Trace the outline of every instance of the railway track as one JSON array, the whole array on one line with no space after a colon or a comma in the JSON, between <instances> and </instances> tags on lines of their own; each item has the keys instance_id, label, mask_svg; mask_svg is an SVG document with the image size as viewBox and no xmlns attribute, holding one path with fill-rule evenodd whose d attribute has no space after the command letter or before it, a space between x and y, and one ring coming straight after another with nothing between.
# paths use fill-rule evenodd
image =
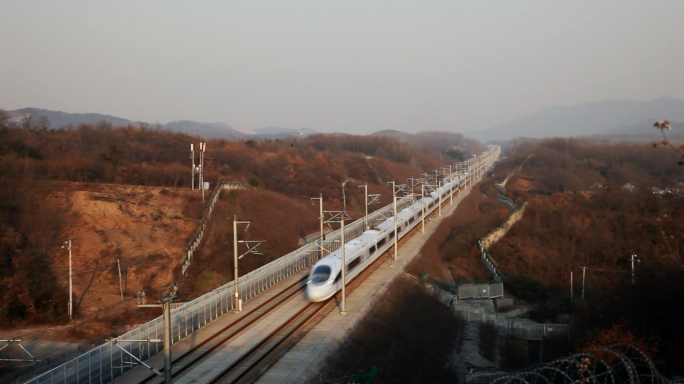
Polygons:
<instances>
[{"instance_id":1,"label":"railway track","mask_svg":"<svg viewBox=\"0 0 684 384\"><path fill-rule=\"evenodd\" d=\"M185 353L173 359L173 371L172 375L174 379L179 377L200 363L218 348L264 317L296 295L302 292L305 279L300 279L287 287L271 298L250 311L246 316L239 320L226 326L204 341ZM163 383L163 379L152 374L139 383L148 383L152 384Z\"/></svg>"},{"instance_id":2,"label":"railway track","mask_svg":"<svg viewBox=\"0 0 684 384\"><path fill-rule=\"evenodd\" d=\"M337 293L334 297L323 302L309 304L298 312L251 349L239 359L225 369L221 373L208 383L215 384L239 383L244 384L255 382L290 349L333 310L338 307L338 303L341 299L341 293ZM360 285L369 276L378 269L387 258L381 256L345 287L347 295ZM418 230L414 229L413 236ZM410 236L404 236L405 240Z\"/></svg>"},{"instance_id":3,"label":"railway track","mask_svg":"<svg viewBox=\"0 0 684 384\"><path fill-rule=\"evenodd\" d=\"M233 363L212 378L208 383L253 383L274 364L308 332L338 306L342 294L338 292L335 296L323 302L309 303L293 315L251 348ZM247 329L303 291L303 283L305 279L300 279L254 309L245 317L225 327L195 347L173 360L173 379L177 380L200 365L204 361L210 357L227 343ZM381 266L388 257L381 256L370 265L359 275L347 285L346 292L347 296ZM150 375L140 383L163 383L163 379L154 375ZM420 231L416 227L400 240L400 244Z\"/></svg>"}]
</instances>

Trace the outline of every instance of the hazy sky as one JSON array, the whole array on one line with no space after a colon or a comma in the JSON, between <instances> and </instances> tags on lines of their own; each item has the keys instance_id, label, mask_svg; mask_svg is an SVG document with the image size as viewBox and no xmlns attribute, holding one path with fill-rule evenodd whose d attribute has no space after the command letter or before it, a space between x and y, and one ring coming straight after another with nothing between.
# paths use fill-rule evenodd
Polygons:
<instances>
[{"instance_id":1,"label":"hazy sky","mask_svg":"<svg viewBox=\"0 0 684 384\"><path fill-rule=\"evenodd\" d=\"M29 106L73 112L98 112L151 123L184 119L209 122L222 121L237 127L256 128L267 126L310 127L323 131L367 133L383 129L465 131L484 128L557 104L566 105L610 99L650 100L665 95L684 99L684 1L520 1L453 1L174 1L0 1L0 108L13 109Z\"/></svg>"}]
</instances>

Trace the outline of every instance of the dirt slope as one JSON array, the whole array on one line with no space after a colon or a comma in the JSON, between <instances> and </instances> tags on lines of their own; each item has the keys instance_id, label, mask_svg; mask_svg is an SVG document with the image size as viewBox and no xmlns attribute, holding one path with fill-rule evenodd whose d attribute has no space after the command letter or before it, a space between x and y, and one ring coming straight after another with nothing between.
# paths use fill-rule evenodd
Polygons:
<instances>
[{"instance_id":1,"label":"dirt slope","mask_svg":"<svg viewBox=\"0 0 684 384\"><path fill-rule=\"evenodd\" d=\"M167 284L173 280L173 270L183 256L188 239L198 226L198 212L189 210L188 204L201 207L201 201L197 203L197 193L185 190L174 191L169 189L154 187L103 185L94 190L66 193L61 197L71 202L68 236L73 239L73 265L75 302L81 315L88 315L121 300L117 259L120 260L124 295L129 297L139 290ZM60 267L67 268L67 255L57 262Z\"/></svg>"}]
</instances>

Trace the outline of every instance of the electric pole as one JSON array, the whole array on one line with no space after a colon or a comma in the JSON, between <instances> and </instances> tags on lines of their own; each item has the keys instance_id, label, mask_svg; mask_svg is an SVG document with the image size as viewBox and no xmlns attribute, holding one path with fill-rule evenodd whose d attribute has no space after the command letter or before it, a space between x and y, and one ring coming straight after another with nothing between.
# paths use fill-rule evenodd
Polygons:
<instances>
[{"instance_id":1,"label":"electric pole","mask_svg":"<svg viewBox=\"0 0 684 384\"><path fill-rule=\"evenodd\" d=\"M138 307L152 307L157 308L161 307L163 310L163 332L164 354L164 370L163 375L165 384L172 384L172 360L171 347L172 343L171 334L171 304L174 298L172 295L163 299L161 304L139 304ZM147 367L151 369L157 374L159 374L159 372L146 365ZM151 342L156 342L156 340L148 340Z\"/></svg>"},{"instance_id":2,"label":"electric pole","mask_svg":"<svg viewBox=\"0 0 684 384\"><path fill-rule=\"evenodd\" d=\"M638 261L637 256L636 254L632 254L631 256L631 260L632 278L632 283L634 286L635 280L635 260Z\"/></svg>"},{"instance_id":3,"label":"electric pole","mask_svg":"<svg viewBox=\"0 0 684 384\"><path fill-rule=\"evenodd\" d=\"M345 216L344 213L341 217L340 223L341 227L340 231L341 249L341 254L342 276L342 290L341 308L340 315L347 315L346 306L346 269L345 246Z\"/></svg>"},{"instance_id":4,"label":"electric pole","mask_svg":"<svg viewBox=\"0 0 684 384\"><path fill-rule=\"evenodd\" d=\"M573 299L573 271L570 271L570 296L571 302Z\"/></svg>"},{"instance_id":5,"label":"electric pole","mask_svg":"<svg viewBox=\"0 0 684 384\"><path fill-rule=\"evenodd\" d=\"M250 225L250 221L237 221L236 215L234 215L233 223L234 243L233 254L234 252L234 286L235 308L235 313L238 313L242 311L242 301L239 294L239 287L238 260L247 254L262 254L256 251L256 249L260 243L265 242L262 240L257 240L253 241L243 240L238 241L237 230L237 224L247 224L244 231L247 231ZM238 243L246 243L248 251L241 255L238 255ZM255 243L255 246L250 246L249 243Z\"/></svg>"},{"instance_id":6,"label":"electric pole","mask_svg":"<svg viewBox=\"0 0 684 384\"><path fill-rule=\"evenodd\" d=\"M325 249L323 245L325 240L324 225L323 197L321 192L319 198L311 198L311 200L315 200L319 200L319 207L320 233L320 237L319 241L320 245L320 255L319 259L326 255L325 254ZM313 201L312 202L313 205Z\"/></svg>"},{"instance_id":7,"label":"electric pole","mask_svg":"<svg viewBox=\"0 0 684 384\"><path fill-rule=\"evenodd\" d=\"M438 187L437 191L439 196L439 205L438 214L440 218L442 215L441 207L442 205L442 194L440 190L441 187L443 182L442 181L438 181Z\"/></svg>"},{"instance_id":8,"label":"electric pole","mask_svg":"<svg viewBox=\"0 0 684 384\"><path fill-rule=\"evenodd\" d=\"M365 185L359 185L358 188L364 188L365 202L365 209L364 226L364 230L368 230L369 229L368 220L368 204L369 206L368 197L368 186L367 184Z\"/></svg>"},{"instance_id":9,"label":"electric pole","mask_svg":"<svg viewBox=\"0 0 684 384\"><path fill-rule=\"evenodd\" d=\"M241 311L241 302L239 297L238 276L238 250L237 227L238 222L235 214L234 216L233 224L234 242L234 288L235 308L235 312L238 313Z\"/></svg>"},{"instance_id":10,"label":"electric pole","mask_svg":"<svg viewBox=\"0 0 684 384\"><path fill-rule=\"evenodd\" d=\"M394 233L394 262L398 261L398 241L397 218L397 209L396 192L395 183L394 181L388 182L388 184L392 184L393 206L393 213Z\"/></svg>"},{"instance_id":11,"label":"electric pole","mask_svg":"<svg viewBox=\"0 0 684 384\"><path fill-rule=\"evenodd\" d=\"M201 150L200 157L200 184L203 202L203 204L205 200L205 196L204 173L204 159L206 148L206 143L200 143Z\"/></svg>"},{"instance_id":12,"label":"electric pole","mask_svg":"<svg viewBox=\"0 0 684 384\"><path fill-rule=\"evenodd\" d=\"M452 173L452 167L453 166L449 165L449 175L450 193L450 205L453 205L453 181L451 177Z\"/></svg>"},{"instance_id":13,"label":"electric pole","mask_svg":"<svg viewBox=\"0 0 684 384\"><path fill-rule=\"evenodd\" d=\"M66 248L67 248L69 252L68 267L69 272L68 273L69 286L68 309L68 315L71 321L73 318L73 298L72 279L73 275L72 274L72 242L70 239L63 244L67 244ZM65 246L60 247L65 249Z\"/></svg>"},{"instance_id":14,"label":"electric pole","mask_svg":"<svg viewBox=\"0 0 684 384\"><path fill-rule=\"evenodd\" d=\"M424 203L425 193L424 191L425 183L421 183L421 210L422 214L421 219L421 231L424 235L425 231L425 210Z\"/></svg>"},{"instance_id":15,"label":"electric pole","mask_svg":"<svg viewBox=\"0 0 684 384\"><path fill-rule=\"evenodd\" d=\"M345 219L352 219L347 215L346 211L326 211L331 217L325 222L330 223L340 223L340 252L341 266L340 270L341 278L341 308L340 315L347 315L346 306L346 275L347 271L346 268L345 243Z\"/></svg>"},{"instance_id":16,"label":"electric pole","mask_svg":"<svg viewBox=\"0 0 684 384\"><path fill-rule=\"evenodd\" d=\"M190 156L192 160L191 180L191 190L195 191L194 190L194 184L196 171L195 162L194 150L194 146L191 142L190 146L191 150L191 154Z\"/></svg>"}]
</instances>

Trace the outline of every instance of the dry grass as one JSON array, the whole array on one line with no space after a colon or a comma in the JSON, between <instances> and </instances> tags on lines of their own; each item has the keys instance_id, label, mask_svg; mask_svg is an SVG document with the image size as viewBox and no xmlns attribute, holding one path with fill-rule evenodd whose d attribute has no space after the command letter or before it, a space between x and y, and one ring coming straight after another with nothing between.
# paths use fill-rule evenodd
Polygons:
<instances>
[{"instance_id":1,"label":"dry grass","mask_svg":"<svg viewBox=\"0 0 684 384\"><path fill-rule=\"evenodd\" d=\"M511 209L497 199L484 197L482 192L488 190L483 185L484 181L474 187L470 194L461 201L453 214L443 219L439 226L421 250L421 256L412 262L407 269L418 277L423 271L448 280L450 276L445 276L445 267L449 270L455 281L465 281L489 279L491 276L482 263L477 246L477 240L491 230L500 225Z\"/></svg>"},{"instance_id":2,"label":"dry grass","mask_svg":"<svg viewBox=\"0 0 684 384\"><path fill-rule=\"evenodd\" d=\"M357 373L360 369L367 372L375 365L379 371L375 383L425 383L456 382L456 374L448 365L448 360L454 349L461 329L461 321L448 309L431 296L412 279L399 276L390 286L388 290L364 319L360 321L351 334L337 350L331 352L319 376L330 379Z\"/></svg>"}]
</instances>

